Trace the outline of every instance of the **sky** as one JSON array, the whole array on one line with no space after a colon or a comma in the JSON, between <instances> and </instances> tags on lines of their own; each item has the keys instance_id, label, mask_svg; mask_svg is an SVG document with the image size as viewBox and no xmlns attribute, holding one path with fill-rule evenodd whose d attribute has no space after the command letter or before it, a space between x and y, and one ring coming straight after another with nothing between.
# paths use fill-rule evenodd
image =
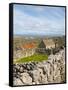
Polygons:
<instances>
[{"instance_id":1,"label":"sky","mask_svg":"<svg viewBox=\"0 0 68 90\"><path fill-rule=\"evenodd\" d=\"M25 5L14 4L13 11L13 19L14 17L13 21L14 19L13 24L13 30L15 36L17 34L22 35L65 35L65 8L63 7L57 7L43 6L39 6Z\"/></svg>"}]
</instances>

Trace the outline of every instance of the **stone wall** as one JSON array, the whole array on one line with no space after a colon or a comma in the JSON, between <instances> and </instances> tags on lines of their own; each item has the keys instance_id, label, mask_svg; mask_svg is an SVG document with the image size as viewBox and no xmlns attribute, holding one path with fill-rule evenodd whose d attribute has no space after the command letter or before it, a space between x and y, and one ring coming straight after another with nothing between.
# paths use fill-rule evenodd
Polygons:
<instances>
[{"instance_id":1,"label":"stone wall","mask_svg":"<svg viewBox=\"0 0 68 90\"><path fill-rule=\"evenodd\" d=\"M18 85L30 85L39 84L43 84L58 83L64 83L65 81L65 50L61 50L60 52L54 55L50 55L47 61L39 62L32 62L21 64L14 64L13 67L13 80L14 78L13 82L15 86Z\"/></svg>"},{"instance_id":2,"label":"stone wall","mask_svg":"<svg viewBox=\"0 0 68 90\"><path fill-rule=\"evenodd\" d=\"M22 49L24 50L20 50L14 51L14 56L13 54L14 60L21 58L27 57L33 55L35 53L35 49Z\"/></svg>"}]
</instances>

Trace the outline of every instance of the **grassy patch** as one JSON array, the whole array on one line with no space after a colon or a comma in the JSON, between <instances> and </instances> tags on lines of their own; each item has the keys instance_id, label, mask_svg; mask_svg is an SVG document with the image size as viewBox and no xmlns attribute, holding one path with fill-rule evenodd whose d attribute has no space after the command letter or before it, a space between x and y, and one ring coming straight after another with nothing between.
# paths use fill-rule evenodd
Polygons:
<instances>
[{"instance_id":1,"label":"grassy patch","mask_svg":"<svg viewBox=\"0 0 68 90\"><path fill-rule=\"evenodd\" d=\"M44 54L34 54L34 55L23 58L20 59L15 62L16 63L20 63L31 62L29 61L33 62L37 62L45 60L49 59L48 58L48 56Z\"/></svg>"}]
</instances>

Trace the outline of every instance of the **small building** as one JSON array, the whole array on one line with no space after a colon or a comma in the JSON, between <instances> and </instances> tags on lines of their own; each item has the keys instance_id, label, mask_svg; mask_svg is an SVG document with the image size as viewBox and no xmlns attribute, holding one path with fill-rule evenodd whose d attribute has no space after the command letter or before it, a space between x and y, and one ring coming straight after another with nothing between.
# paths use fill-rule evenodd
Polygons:
<instances>
[{"instance_id":1,"label":"small building","mask_svg":"<svg viewBox=\"0 0 68 90\"><path fill-rule=\"evenodd\" d=\"M47 53L48 55L53 53L53 49L55 48L55 44L53 40L54 39L48 39L50 38L46 39L43 39L38 46L38 48L36 50L37 53Z\"/></svg>"},{"instance_id":2,"label":"small building","mask_svg":"<svg viewBox=\"0 0 68 90\"><path fill-rule=\"evenodd\" d=\"M55 48L55 44L53 40L51 39L44 39L44 41L43 39L39 45L39 48L43 48L48 49Z\"/></svg>"}]
</instances>

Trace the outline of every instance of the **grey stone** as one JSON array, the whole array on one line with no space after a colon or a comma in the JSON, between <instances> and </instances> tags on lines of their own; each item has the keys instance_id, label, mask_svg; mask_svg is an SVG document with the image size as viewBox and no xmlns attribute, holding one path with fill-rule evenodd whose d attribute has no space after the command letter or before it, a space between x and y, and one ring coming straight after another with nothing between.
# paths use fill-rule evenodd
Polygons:
<instances>
[{"instance_id":1,"label":"grey stone","mask_svg":"<svg viewBox=\"0 0 68 90\"><path fill-rule=\"evenodd\" d=\"M20 85L24 85L22 81L18 78L14 78L13 83L15 86Z\"/></svg>"},{"instance_id":2,"label":"grey stone","mask_svg":"<svg viewBox=\"0 0 68 90\"><path fill-rule=\"evenodd\" d=\"M41 84L56 83L60 83L65 82L65 60L64 56L65 58L64 54L65 54L64 50L63 50L59 52L54 55L50 55L47 61L37 62L32 62L20 64L14 64L13 70L13 74L15 79L14 80L14 84L17 85L21 85L19 84L24 85L28 85L37 84Z\"/></svg>"},{"instance_id":3,"label":"grey stone","mask_svg":"<svg viewBox=\"0 0 68 90\"><path fill-rule=\"evenodd\" d=\"M19 70L20 70L21 73L23 73L24 68L21 66Z\"/></svg>"},{"instance_id":4,"label":"grey stone","mask_svg":"<svg viewBox=\"0 0 68 90\"><path fill-rule=\"evenodd\" d=\"M29 84L27 85L32 84L32 79L29 75L28 73L22 73L22 77L21 78L24 84Z\"/></svg>"}]
</instances>

